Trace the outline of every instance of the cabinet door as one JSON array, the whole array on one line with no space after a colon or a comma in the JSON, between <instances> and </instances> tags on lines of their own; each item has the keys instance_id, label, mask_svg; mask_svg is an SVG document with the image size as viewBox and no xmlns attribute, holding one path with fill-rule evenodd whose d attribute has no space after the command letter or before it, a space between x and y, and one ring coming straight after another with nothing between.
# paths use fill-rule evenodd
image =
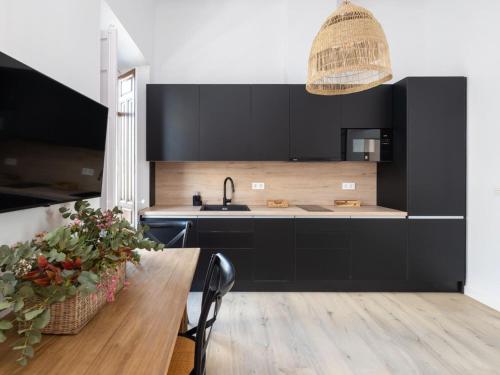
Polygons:
<instances>
[{"instance_id":1,"label":"cabinet door","mask_svg":"<svg viewBox=\"0 0 500 375\"><path fill-rule=\"evenodd\" d=\"M199 87L195 85L147 85L147 161L192 161L199 160L199 137L200 133L199 114Z\"/></svg>"},{"instance_id":2,"label":"cabinet door","mask_svg":"<svg viewBox=\"0 0 500 375\"><path fill-rule=\"evenodd\" d=\"M293 248L294 237L293 236L294 224L293 219L255 219L255 248L254 271L254 280L259 281L289 281L293 280L294 253Z\"/></svg>"},{"instance_id":3,"label":"cabinet door","mask_svg":"<svg viewBox=\"0 0 500 375\"><path fill-rule=\"evenodd\" d=\"M408 182L408 207L409 215L418 216L465 216L466 204L466 80L462 77L451 77L447 78L438 77L434 78L409 78L407 82L407 90Z\"/></svg>"},{"instance_id":4,"label":"cabinet door","mask_svg":"<svg viewBox=\"0 0 500 375\"><path fill-rule=\"evenodd\" d=\"M407 219L352 219L352 280L405 280L407 277Z\"/></svg>"},{"instance_id":5,"label":"cabinet door","mask_svg":"<svg viewBox=\"0 0 500 375\"><path fill-rule=\"evenodd\" d=\"M350 259L351 255L350 246L350 219L295 219L295 238L296 276L297 281L320 280L342 280L349 279L350 269Z\"/></svg>"},{"instance_id":6,"label":"cabinet door","mask_svg":"<svg viewBox=\"0 0 500 375\"><path fill-rule=\"evenodd\" d=\"M443 220L421 219L419 220L408 220L409 224L409 280L434 282L439 281L465 281L466 257L466 220Z\"/></svg>"},{"instance_id":7,"label":"cabinet door","mask_svg":"<svg viewBox=\"0 0 500 375\"><path fill-rule=\"evenodd\" d=\"M198 235L198 244L201 249L201 254L196 274L196 287L202 286L211 254L219 252L225 255L234 264L236 272L236 282L240 281L251 281L253 277L254 239L254 227L252 219L205 219L199 218L197 223Z\"/></svg>"},{"instance_id":8,"label":"cabinet door","mask_svg":"<svg viewBox=\"0 0 500 375\"><path fill-rule=\"evenodd\" d=\"M289 89L288 85L253 85L251 94L252 118L252 140L253 144L252 153L250 160L277 161L288 161L289 157Z\"/></svg>"},{"instance_id":9,"label":"cabinet door","mask_svg":"<svg viewBox=\"0 0 500 375\"><path fill-rule=\"evenodd\" d=\"M392 85L381 85L366 91L342 96L342 128L392 128Z\"/></svg>"},{"instance_id":10,"label":"cabinet door","mask_svg":"<svg viewBox=\"0 0 500 375\"><path fill-rule=\"evenodd\" d=\"M341 160L341 98L338 96L326 96L314 95L307 93L304 85L292 85L290 88L290 157L300 159L298 160L318 159Z\"/></svg>"},{"instance_id":11,"label":"cabinet door","mask_svg":"<svg viewBox=\"0 0 500 375\"><path fill-rule=\"evenodd\" d=\"M148 233L151 233L153 236L164 244L169 243L175 236L179 234L179 229L175 228L161 227L162 224L168 224L174 222L186 222L186 221L191 223L191 227L187 234L186 243L186 247L194 248L197 247L198 240L197 239L196 218L177 218L173 219L163 218L144 218L140 221L142 225L147 225L149 229ZM178 243L174 244L174 247L182 247L182 240L179 240Z\"/></svg>"},{"instance_id":12,"label":"cabinet door","mask_svg":"<svg viewBox=\"0 0 500 375\"><path fill-rule=\"evenodd\" d=\"M201 85L200 90L200 159L206 161L241 161L252 160L253 152L251 117L250 113L251 109L250 85Z\"/></svg>"}]
</instances>

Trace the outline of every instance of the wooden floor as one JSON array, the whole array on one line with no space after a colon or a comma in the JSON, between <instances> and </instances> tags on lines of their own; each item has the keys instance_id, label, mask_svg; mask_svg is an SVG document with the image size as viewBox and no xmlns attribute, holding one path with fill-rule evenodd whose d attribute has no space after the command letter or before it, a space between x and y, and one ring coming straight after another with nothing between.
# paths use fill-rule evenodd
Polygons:
<instances>
[{"instance_id":1,"label":"wooden floor","mask_svg":"<svg viewBox=\"0 0 500 375\"><path fill-rule=\"evenodd\" d=\"M292 374L303 375L326 374L500 374L500 313L459 294L391 293L231 293L224 298L219 318L215 326L209 351L207 375ZM193 293L190 297L190 320L198 319L200 293Z\"/></svg>"}]
</instances>

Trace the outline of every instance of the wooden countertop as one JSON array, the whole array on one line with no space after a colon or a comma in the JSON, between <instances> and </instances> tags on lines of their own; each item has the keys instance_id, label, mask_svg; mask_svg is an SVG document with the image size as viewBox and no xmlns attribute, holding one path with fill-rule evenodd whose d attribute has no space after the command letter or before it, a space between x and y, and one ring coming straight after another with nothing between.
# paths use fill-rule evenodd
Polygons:
<instances>
[{"instance_id":1,"label":"wooden countertop","mask_svg":"<svg viewBox=\"0 0 500 375\"><path fill-rule=\"evenodd\" d=\"M251 211L200 211L200 207L186 206L154 206L143 210L142 209L141 214L146 217L215 217L258 217L262 216L267 217L295 217L299 218L330 217L334 218L337 217L349 218L354 217L377 217L404 218L407 216L407 212L392 209L379 206L362 206L358 208L352 208L328 206L321 206L333 210L332 212L309 212L295 206L291 206L288 208L269 208L265 206L249 206Z\"/></svg>"},{"instance_id":2,"label":"wooden countertop","mask_svg":"<svg viewBox=\"0 0 500 375\"><path fill-rule=\"evenodd\" d=\"M0 345L0 374L100 374L104 375L121 374L166 374L170 362L199 255L199 249L169 249L162 252L141 252L142 264L137 268L132 265L127 266L127 275L130 285L120 292L115 302L107 304L88 324L78 335L66 336L44 335L40 345L35 346L35 356L24 369L15 362L17 355L6 342Z\"/></svg>"}]
</instances>

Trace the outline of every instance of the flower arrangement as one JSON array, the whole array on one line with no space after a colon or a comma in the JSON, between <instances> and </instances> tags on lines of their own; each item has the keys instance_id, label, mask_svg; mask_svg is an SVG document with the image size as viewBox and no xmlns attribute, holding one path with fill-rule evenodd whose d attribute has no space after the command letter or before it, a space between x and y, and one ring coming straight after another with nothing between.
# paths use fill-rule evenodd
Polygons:
<instances>
[{"instance_id":1,"label":"flower arrangement","mask_svg":"<svg viewBox=\"0 0 500 375\"><path fill-rule=\"evenodd\" d=\"M144 237L145 227L134 228L121 216L122 212L117 208L103 212L99 209L93 209L87 201L80 201L75 203L73 211L63 207L60 211L63 217L72 221L69 225L62 226L50 232L38 234L33 240L11 246L0 246L0 316L5 316L0 322L0 343L6 340L5 332L15 328L20 338L14 343L13 350L19 352L18 364L25 365L34 354L33 346L41 341L41 330L48 325L50 318L50 306L57 302L61 302L77 295L94 295L99 288L106 288L106 299L113 302L118 282L115 270L126 260L136 264L141 260L136 249L160 250L164 246ZM101 282L105 278L107 282Z\"/></svg>"}]
</instances>

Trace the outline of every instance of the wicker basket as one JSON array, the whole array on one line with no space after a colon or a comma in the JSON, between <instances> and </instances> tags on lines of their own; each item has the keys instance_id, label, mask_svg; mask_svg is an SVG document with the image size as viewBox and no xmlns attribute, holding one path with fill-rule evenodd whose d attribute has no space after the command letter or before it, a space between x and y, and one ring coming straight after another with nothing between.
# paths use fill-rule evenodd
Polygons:
<instances>
[{"instance_id":1,"label":"wicker basket","mask_svg":"<svg viewBox=\"0 0 500 375\"><path fill-rule=\"evenodd\" d=\"M76 296L61 302L50 305L50 320L48 324L41 332L45 334L78 334L84 326L88 323L107 302L106 295L106 288L100 287L96 293L85 296L80 295L79 292ZM124 286L126 265L124 261L116 270L117 282L116 292L120 291ZM106 285L111 282L113 274L103 277L102 284Z\"/></svg>"}]
</instances>

